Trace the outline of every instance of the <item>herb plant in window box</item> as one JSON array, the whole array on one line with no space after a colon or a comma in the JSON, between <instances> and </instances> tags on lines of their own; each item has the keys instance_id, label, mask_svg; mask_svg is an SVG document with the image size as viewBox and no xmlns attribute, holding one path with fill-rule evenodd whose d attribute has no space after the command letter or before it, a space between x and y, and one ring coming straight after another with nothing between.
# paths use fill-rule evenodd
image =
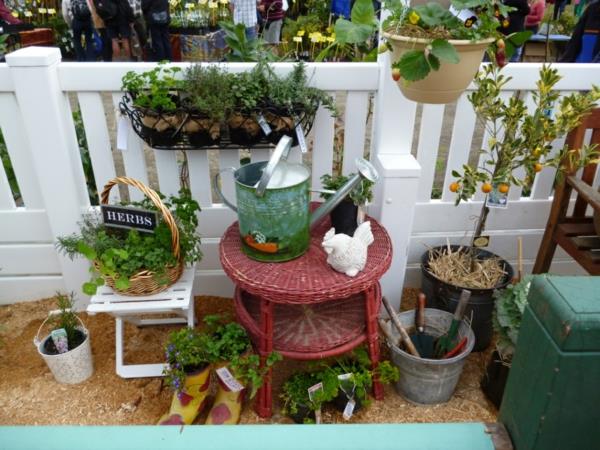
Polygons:
<instances>
[{"instance_id":1,"label":"herb plant in window box","mask_svg":"<svg viewBox=\"0 0 600 450\"><path fill-rule=\"evenodd\" d=\"M58 238L58 248L71 258L83 256L92 262L92 280L83 284L83 291L88 295L94 295L98 286L105 283L123 295L148 295L163 291L178 280L182 273L184 264L191 264L201 259L200 238L196 230L198 223L197 214L200 210L198 203L192 199L189 191L182 188L178 196L171 196L167 199L138 181L127 177L120 177L110 181L105 187L101 195L101 203L106 205L111 188L119 183L137 187L148 197L140 202L130 202L130 206L159 212L158 224L151 234L131 229L112 228L104 225L97 214L87 214L80 225L79 233L64 237Z\"/></svg>"},{"instance_id":2,"label":"herb plant in window box","mask_svg":"<svg viewBox=\"0 0 600 450\"><path fill-rule=\"evenodd\" d=\"M81 320L73 311L74 294L69 295L57 293L56 297L58 309L50 312L48 318L42 322L34 339L34 343L38 351L49 367L57 382L69 384L74 384L82 382L89 378L93 372L93 364L89 333ZM52 326L52 332L42 340L39 339L39 333L48 320Z\"/></svg>"},{"instance_id":3,"label":"herb plant in window box","mask_svg":"<svg viewBox=\"0 0 600 450\"><path fill-rule=\"evenodd\" d=\"M553 142L579 125L600 98L600 89L594 85L588 92L560 96L559 91L553 89L561 78L557 70L546 66L541 69L536 91L532 92L533 105L528 109L524 99L516 95L505 101L499 96L511 78L503 75L498 67L487 64L475 78L475 89L468 97L489 138L480 152L479 164L475 165L464 164L461 171L455 170L452 174L457 180L448 187L456 194L456 204L470 199L478 188L486 195L470 245L462 247L449 245L433 248L424 254L422 260L422 289L431 305L452 312L456 307L461 290L468 289L472 293L466 315L474 314L472 326L476 337L475 351L485 349L491 341L492 329L493 292L497 289L504 289L512 279L513 269L508 263L492 253L481 248L487 239L483 234L491 206L507 206L508 194L512 186L530 188L538 172L549 166L559 169L557 176L562 176L565 170L570 173L598 159L598 150L587 145L579 152L565 146L552 156ZM523 170L523 177L518 175L519 168Z\"/></svg>"},{"instance_id":4,"label":"herb plant in window box","mask_svg":"<svg viewBox=\"0 0 600 450\"><path fill-rule=\"evenodd\" d=\"M408 6L401 0L392 0L384 5L391 15L383 22L383 32L387 47L392 50L392 75L404 95L410 100L426 103L449 103L455 101L471 82L481 63L486 49L490 48L490 54L495 54L494 60L500 65L504 65L507 57L512 55L515 46L521 45L529 36L530 32L516 33L505 38L496 30L505 19L510 9L498 0L452 0L452 6L458 11L468 11L464 19L457 17L446 7L434 2L412 6Z\"/></svg>"},{"instance_id":5,"label":"herb plant in window box","mask_svg":"<svg viewBox=\"0 0 600 450\"><path fill-rule=\"evenodd\" d=\"M330 214L331 221L336 233L344 233L352 237L359 224L359 217L364 215L364 210L361 214L361 210L372 200L372 187L374 183L368 180L363 178L356 188L351 191L347 198L332 210ZM348 180L353 174L346 176L342 175L334 176L327 174L321 177L323 189L329 191L337 191L346 184ZM320 197L326 200L330 198L332 194L325 192L321 192Z\"/></svg>"},{"instance_id":6,"label":"herb plant in window box","mask_svg":"<svg viewBox=\"0 0 600 450\"><path fill-rule=\"evenodd\" d=\"M167 67L164 62L158 64L154 69L140 73L133 71L126 73L122 80L122 89L126 94L120 104L121 112L127 114L132 121L132 128L150 147L175 145L181 138L181 129L185 119L181 106L181 101L179 93L181 86L181 82L176 76L181 69L177 67Z\"/></svg>"}]
</instances>

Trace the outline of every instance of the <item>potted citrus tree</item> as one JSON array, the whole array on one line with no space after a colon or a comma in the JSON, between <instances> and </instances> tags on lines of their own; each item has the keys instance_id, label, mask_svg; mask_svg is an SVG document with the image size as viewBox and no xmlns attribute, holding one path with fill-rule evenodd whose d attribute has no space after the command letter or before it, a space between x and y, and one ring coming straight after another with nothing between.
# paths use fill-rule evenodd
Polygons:
<instances>
[{"instance_id":1,"label":"potted citrus tree","mask_svg":"<svg viewBox=\"0 0 600 450\"><path fill-rule=\"evenodd\" d=\"M451 0L455 13L451 12L447 7L434 2L409 6L401 0L393 0L384 4L390 16L384 21L382 28L387 48L392 50L392 76L405 96L411 100L424 103L449 103L455 101L471 82L479 67L485 52L489 49L494 61L503 66L514 51L515 47L521 45L529 36L530 32L516 33L505 38L497 29L506 18L511 9L498 0Z\"/></svg>"},{"instance_id":2,"label":"potted citrus tree","mask_svg":"<svg viewBox=\"0 0 600 450\"><path fill-rule=\"evenodd\" d=\"M468 96L477 116L490 137L480 151L481 157L477 165L465 164L461 170L452 171L457 180L448 187L456 194L456 204L469 200L478 188L486 195L470 245L464 247L447 245L428 250L422 257L422 290L427 296L429 304L451 312L456 308L461 291L466 288L472 292L466 315L473 314L472 327L476 337L475 350L483 350L489 345L492 335L493 290L505 288L513 278L513 270L509 263L483 248L489 241L483 234L491 207L506 207L507 195L512 186L530 188L537 173L547 166L559 168L558 177L566 170L576 170L597 159L599 153L592 147L585 147L579 152L565 146L551 158L552 142L578 126L600 98L600 89L594 86L589 92L569 94L561 98L559 92L552 89L560 79L557 69L545 66L541 69L536 91L533 95L534 108L528 109L523 99L516 95L505 101L499 96L509 80L497 66L487 65L475 76L476 89ZM517 169L523 169L524 176L518 177ZM563 164L569 160L568 168Z\"/></svg>"}]
</instances>

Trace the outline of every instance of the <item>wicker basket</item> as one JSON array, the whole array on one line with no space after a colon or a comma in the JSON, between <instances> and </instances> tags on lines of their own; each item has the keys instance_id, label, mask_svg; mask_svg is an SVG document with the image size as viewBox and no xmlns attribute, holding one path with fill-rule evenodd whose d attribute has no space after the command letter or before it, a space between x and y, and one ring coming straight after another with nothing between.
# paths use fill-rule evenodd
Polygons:
<instances>
[{"instance_id":1,"label":"wicker basket","mask_svg":"<svg viewBox=\"0 0 600 450\"><path fill-rule=\"evenodd\" d=\"M158 194L144 184L134 179L127 177L118 177L109 181L105 186L101 194L101 204L108 204L109 193L114 185L123 184L135 187L145 194L154 204L157 207L171 231L172 237L172 247L173 253L178 262L176 266L166 268L165 274L161 277L169 281L165 283L159 283L156 279L155 275L152 271L146 270L141 271L129 278L130 285L128 289L124 290L120 290L116 288L114 279L109 276L103 276L105 283L118 293L127 296L142 296L151 295L165 290L177 281L181 276L183 271L184 265L180 252L179 239L179 231L175 221L170 211L162 202ZM97 263L94 263L95 268L98 269Z\"/></svg>"}]
</instances>

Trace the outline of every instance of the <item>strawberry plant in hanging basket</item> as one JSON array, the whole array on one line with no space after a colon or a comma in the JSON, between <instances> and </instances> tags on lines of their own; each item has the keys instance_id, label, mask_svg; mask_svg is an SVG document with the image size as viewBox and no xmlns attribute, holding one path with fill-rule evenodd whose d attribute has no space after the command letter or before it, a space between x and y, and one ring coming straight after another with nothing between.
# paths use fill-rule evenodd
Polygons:
<instances>
[{"instance_id":1,"label":"strawberry plant in hanging basket","mask_svg":"<svg viewBox=\"0 0 600 450\"><path fill-rule=\"evenodd\" d=\"M58 238L58 249L70 257L83 256L91 262L92 280L83 284L83 292L89 295L95 294L97 287L106 284L121 294L132 296L151 295L165 290L179 279L186 263L191 264L201 259L200 238L196 231L198 220L196 215L200 210L198 203L192 199L189 191L182 189L179 196L170 196L168 199L134 179L126 177L118 177L108 182L101 194L101 204L107 204L111 188L119 183L135 187L143 192L146 198L139 202L131 202L127 205L146 210L155 211L159 214L156 227L151 234L132 229L123 229L106 226L97 214L86 215L80 225L80 233Z\"/></svg>"}]
</instances>

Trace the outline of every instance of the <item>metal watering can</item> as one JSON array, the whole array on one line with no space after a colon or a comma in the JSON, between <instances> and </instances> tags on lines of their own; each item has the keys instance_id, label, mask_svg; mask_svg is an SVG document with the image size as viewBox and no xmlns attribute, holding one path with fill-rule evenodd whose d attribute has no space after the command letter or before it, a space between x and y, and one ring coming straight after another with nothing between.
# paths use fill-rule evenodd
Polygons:
<instances>
[{"instance_id":1,"label":"metal watering can","mask_svg":"<svg viewBox=\"0 0 600 450\"><path fill-rule=\"evenodd\" d=\"M310 241L310 229L344 199L363 178L375 182L378 178L377 170L364 158L357 158L356 163L358 172L313 213L309 213L310 193L310 170L302 164L287 163L287 157L293 140L289 137L283 136L276 147L269 161L263 161L244 165L238 169L228 168L221 170L214 178L215 189L228 207L237 212L243 252L252 259L269 262L286 261L301 256L308 248ZM220 188L220 176L223 171L234 172L237 206L226 199Z\"/></svg>"}]
</instances>

